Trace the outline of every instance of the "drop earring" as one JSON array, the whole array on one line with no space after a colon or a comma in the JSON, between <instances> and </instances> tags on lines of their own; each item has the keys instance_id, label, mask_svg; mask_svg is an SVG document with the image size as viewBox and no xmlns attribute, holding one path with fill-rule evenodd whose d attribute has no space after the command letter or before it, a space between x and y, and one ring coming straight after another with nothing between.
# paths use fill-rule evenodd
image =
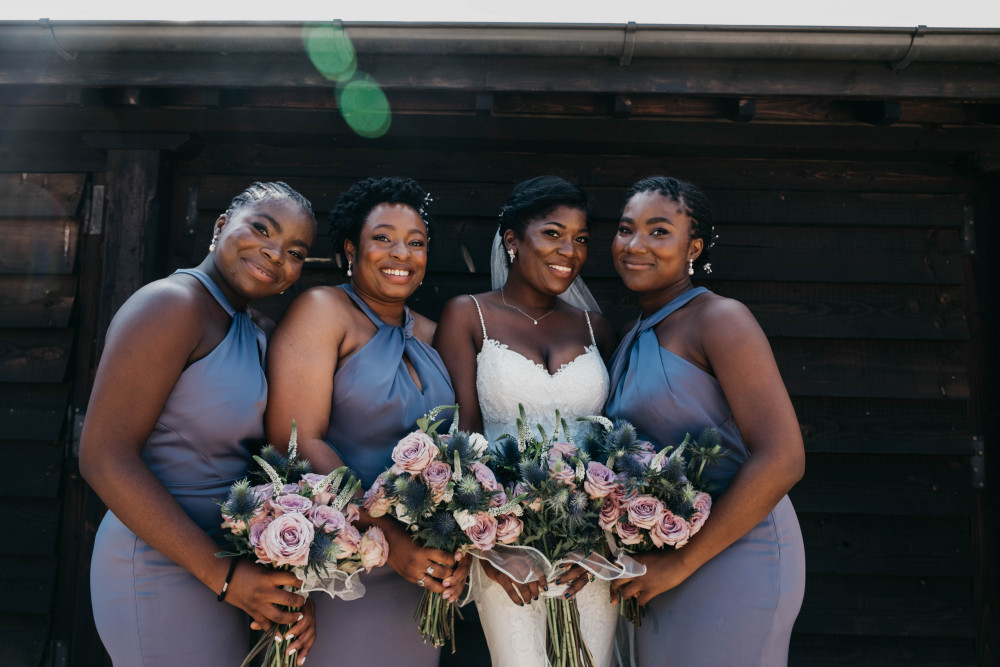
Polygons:
<instances>
[{"instance_id":1,"label":"drop earring","mask_svg":"<svg viewBox=\"0 0 1000 667\"><path fill-rule=\"evenodd\" d=\"M219 233L220 232L216 231L210 243L209 248L209 253L215 252L217 246L217 242L219 237Z\"/></svg>"},{"instance_id":2,"label":"drop earring","mask_svg":"<svg viewBox=\"0 0 1000 667\"><path fill-rule=\"evenodd\" d=\"M695 271L693 265L693 259L689 259L689 263L688 272L689 275L694 275Z\"/></svg>"},{"instance_id":3,"label":"drop earring","mask_svg":"<svg viewBox=\"0 0 1000 667\"><path fill-rule=\"evenodd\" d=\"M510 259L510 260L511 265L514 261L516 256L516 251L512 248L508 248L507 253Z\"/></svg>"},{"instance_id":4,"label":"drop earring","mask_svg":"<svg viewBox=\"0 0 1000 667\"><path fill-rule=\"evenodd\" d=\"M353 276L352 267L352 261L349 257L348 262L348 266L346 274L348 278Z\"/></svg>"}]
</instances>

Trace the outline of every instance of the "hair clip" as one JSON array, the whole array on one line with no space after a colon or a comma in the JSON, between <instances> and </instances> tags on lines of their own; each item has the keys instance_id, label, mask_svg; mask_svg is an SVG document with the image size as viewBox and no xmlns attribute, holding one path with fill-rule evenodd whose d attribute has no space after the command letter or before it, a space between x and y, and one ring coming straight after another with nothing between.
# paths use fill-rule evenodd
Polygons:
<instances>
[{"instance_id":1,"label":"hair clip","mask_svg":"<svg viewBox=\"0 0 1000 667\"><path fill-rule=\"evenodd\" d=\"M426 213L426 208L433 200L433 199L430 193L425 193L423 203L418 210L418 213L423 217Z\"/></svg>"}]
</instances>

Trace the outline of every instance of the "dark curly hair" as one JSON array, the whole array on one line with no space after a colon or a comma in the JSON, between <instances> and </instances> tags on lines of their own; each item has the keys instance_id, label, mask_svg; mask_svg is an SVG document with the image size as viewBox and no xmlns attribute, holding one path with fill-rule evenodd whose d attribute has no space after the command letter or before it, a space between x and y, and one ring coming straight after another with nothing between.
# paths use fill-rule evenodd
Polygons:
<instances>
[{"instance_id":1,"label":"dark curly hair","mask_svg":"<svg viewBox=\"0 0 1000 667\"><path fill-rule=\"evenodd\" d=\"M520 182L513 189L499 215L499 231L501 235L508 229L512 229L518 238L523 238L523 233L530 222L549 215L561 206L582 210L586 215L589 223L590 205L586 193L576 185L560 177L549 175L544 175Z\"/></svg>"},{"instance_id":2,"label":"dark curly hair","mask_svg":"<svg viewBox=\"0 0 1000 667\"><path fill-rule=\"evenodd\" d=\"M276 182L255 182L233 199L225 212L226 218L230 217L239 210L253 203L270 200L288 199L302 207L309 215L315 226L316 222L312 207L311 202L284 182L278 181Z\"/></svg>"},{"instance_id":3,"label":"dark curly hair","mask_svg":"<svg viewBox=\"0 0 1000 667\"><path fill-rule=\"evenodd\" d=\"M426 227L429 243L434 221L427 211L427 207L432 200L430 196L415 180L405 177L366 178L356 183L339 196L335 205L328 215L329 232L333 240L334 249L345 261L344 244L348 239L357 247L360 241L361 231L368 216L375 207L383 203L399 203L407 205L414 209L422 219ZM346 260L341 267L346 270Z\"/></svg>"},{"instance_id":4,"label":"dark curly hair","mask_svg":"<svg viewBox=\"0 0 1000 667\"><path fill-rule=\"evenodd\" d=\"M666 176L652 176L640 180L631 186L625 198L626 203L638 194L646 192L655 192L676 202L684 213L692 219L691 239L701 238L703 242L703 250L693 263L696 268L701 268L709 264L711 250L715 242L713 210L710 202L701 190L690 183ZM705 269L710 273L710 268Z\"/></svg>"}]
</instances>

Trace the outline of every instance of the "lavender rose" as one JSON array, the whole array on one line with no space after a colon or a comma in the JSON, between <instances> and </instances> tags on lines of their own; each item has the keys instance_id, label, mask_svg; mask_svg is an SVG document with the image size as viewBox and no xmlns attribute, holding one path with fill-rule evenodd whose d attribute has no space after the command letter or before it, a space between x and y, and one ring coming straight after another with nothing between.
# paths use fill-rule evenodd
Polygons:
<instances>
[{"instance_id":1,"label":"lavender rose","mask_svg":"<svg viewBox=\"0 0 1000 667\"><path fill-rule=\"evenodd\" d=\"M616 486L619 486L615 472L599 462L591 461L587 466L584 484L584 490L589 494L592 499L606 497L614 491Z\"/></svg>"},{"instance_id":2,"label":"lavender rose","mask_svg":"<svg viewBox=\"0 0 1000 667\"><path fill-rule=\"evenodd\" d=\"M692 536L699 531L709 516L712 504L711 496L707 493L703 492L699 492L696 496L693 506L695 511L690 519L691 533Z\"/></svg>"},{"instance_id":3,"label":"lavender rose","mask_svg":"<svg viewBox=\"0 0 1000 667\"><path fill-rule=\"evenodd\" d=\"M451 479L451 467L443 461L435 460L422 470L420 474L431 491L432 499L435 504L442 502L445 498L448 484Z\"/></svg>"},{"instance_id":4,"label":"lavender rose","mask_svg":"<svg viewBox=\"0 0 1000 667\"><path fill-rule=\"evenodd\" d=\"M653 527L665 509L663 503L654 497L646 495L639 495L627 503L625 507L628 514L629 521L638 527L649 530Z\"/></svg>"},{"instance_id":5,"label":"lavender rose","mask_svg":"<svg viewBox=\"0 0 1000 667\"><path fill-rule=\"evenodd\" d=\"M670 546L680 548L687 544L690 534L690 526L683 518L675 515L667 509L649 532L650 538L657 547Z\"/></svg>"},{"instance_id":6,"label":"lavender rose","mask_svg":"<svg viewBox=\"0 0 1000 667\"><path fill-rule=\"evenodd\" d=\"M615 526L615 530L624 545L634 545L642 543L642 536L639 528L626 520L625 522L618 522Z\"/></svg>"},{"instance_id":7,"label":"lavender rose","mask_svg":"<svg viewBox=\"0 0 1000 667\"><path fill-rule=\"evenodd\" d=\"M260 537L263 532L274 519L274 517L267 515L263 515L259 517L252 519L249 525L249 534L248 538L250 546L256 548L260 542Z\"/></svg>"},{"instance_id":8,"label":"lavender rose","mask_svg":"<svg viewBox=\"0 0 1000 667\"><path fill-rule=\"evenodd\" d=\"M340 550L339 558L346 558L351 556L357 552L360 546L361 536L357 528L351 524L346 524L338 536L334 539L334 543Z\"/></svg>"},{"instance_id":9,"label":"lavender rose","mask_svg":"<svg viewBox=\"0 0 1000 667\"><path fill-rule=\"evenodd\" d=\"M310 509L307 515L310 518L317 529L321 529L326 533L333 533L342 530L347 522L346 517L339 511L328 505L316 505Z\"/></svg>"},{"instance_id":10,"label":"lavender rose","mask_svg":"<svg viewBox=\"0 0 1000 667\"><path fill-rule=\"evenodd\" d=\"M469 537L475 547L484 550L492 549L495 544L497 532L497 520L493 517L486 513L482 512L475 515L475 521L471 526L464 530L465 534Z\"/></svg>"},{"instance_id":11,"label":"lavender rose","mask_svg":"<svg viewBox=\"0 0 1000 667\"><path fill-rule=\"evenodd\" d=\"M381 529L375 526L370 526L360 541L359 549L361 564L365 569L369 573L372 568L384 565L387 561L389 550L388 544Z\"/></svg>"},{"instance_id":12,"label":"lavender rose","mask_svg":"<svg viewBox=\"0 0 1000 667\"><path fill-rule=\"evenodd\" d=\"M561 483L571 486L575 486L575 470L570 464L560 457L553 461L550 458L549 469L551 478Z\"/></svg>"},{"instance_id":13,"label":"lavender rose","mask_svg":"<svg viewBox=\"0 0 1000 667\"><path fill-rule=\"evenodd\" d=\"M313 473L307 473L302 475L299 484L300 490L304 491L308 490L311 498L316 505L328 505L335 496L329 492L329 484L320 485L326 478L326 476Z\"/></svg>"},{"instance_id":14,"label":"lavender rose","mask_svg":"<svg viewBox=\"0 0 1000 667\"><path fill-rule=\"evenodd\" d=\"M648 465L656 453L654 446L649 441L637 441L636 445L641 451L635 454L634 456L641 464L648 466Z\"/></svg>"},{"instance_id":15,"label":"lavender rose","mask_svg":"<svg viewBox=\"0 0 1000 667\"><path fill-rule=\"evenodd\" d=\"M298 513L303 514L309 511L312 507L313 503L310 499L295 493L281 495L271 500L271 505L276 516L280 516L287 513ZM298 490L297 485L293 485L295 490Z\"/></svg>"},{"instance_id":16,"label":"lavender rose","mask_svg":"<svg viewBox=\"0 0 1000 667\"><path fill-rule=\"evenodd\" d=\"M419 473L431 463L438 455L438 449L431 437L425 433L418 431L409 434L399 441L393 450L391 457L394 463L391 469L393 473L398 474L405 472L415 475Z\"/></svg>"},{"instance_id":17,"label":"lavender rose","mask_svg":"<svg viewBox=\"0 0 1000 667\"><path fill-rule=\"evenodd\" d=\"M565 442L553 442L548 453L548 457L551 465L554 459L565 458L570 458L576 456L578 451L577 446L571 443Z\"/></svg>"},{"instance_id":18,"label":"lavender rose","mask_svg":"<svg viewBox=\"0 0 1000 667\"><path fill-rule=\"evenodd\" d=\"M518 518L512 514L504 514L497 517L496 541L503 544L512 544L518 539L523 529L523 522Z\"/></svg>"},{"instance_id":19,"label":"lavender rose","mask_svg":"<svg viewBox=\"0 0 1000 667\"><path fill-rule=\"evenodd\" d=\"M622 513L621 505L610 495L605 498L600 510L598 521L600 527L604 530L609 530L613 529Z\"/></svg>"},{"instance_id":20,"label":"lavender rose","mask_svg":"<svg viewBox=\"0 0 1000 667\"><path fill-rule=\"evenodd\" d=\"M477 480L486 491L501 491L502 487L491 470L484 464L478 461L470 464L470 468L473 472Z\"/></svg>"},{"instance_id":21,"label":"lavender rose","mask_svg":"<svg viewBox=\"0 0 1000 667\"><path fill-rule=\"evenodd\" d=\"M365 494L363 506L371 517L379 517L385 515L390 509L392 504L390 499L386 498L386 492L384 487L385 481L384 474L377 476L375 481Z\"/></svg>"},{"instance_id":22,"label":"lavender rose","mask_svg":"<svg viewBox=\"0 0 1000 667\"><path fill-rule=\"evenodd\" d=\"M359 520L360 516L360 511L358 508L358 506L352 503L348 503L343 510L346 517L348 523L354 523Z\"/></svg>"},{"instance_id":23,"label":"lavender rose","mask_svg":"<svg viewBox=\"0 0 1000 667\"><path fill-rule=\"evenodd\" d=\"M274 486L271 482L266 484L258 485L251 487L256 499L260 502L264 502L269 501L273 496L274 490Z\"/></svg>"},{"instance_id":24,"label":"lavender rose","mask_svg":"<svg viewBox=\"0 0 1000 667\"><path fill-rule=\"evenodd\" d=\"M289 512L274 519L262 532L256 550L259 563L272 564L279 567L287 565L298 567L307 566L310 548L315 533L313 523L301 513Z\"/></svg>"}]
</instances>

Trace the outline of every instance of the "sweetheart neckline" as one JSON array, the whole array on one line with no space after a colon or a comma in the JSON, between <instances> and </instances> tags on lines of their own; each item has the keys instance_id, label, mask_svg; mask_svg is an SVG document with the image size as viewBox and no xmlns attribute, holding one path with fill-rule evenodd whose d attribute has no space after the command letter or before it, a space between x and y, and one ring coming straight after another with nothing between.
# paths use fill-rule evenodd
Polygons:
<instances>
[{"instance_id":1,"label":"sweetheart neckline","mask_svg":"<svg viewBox=\"0 0 1000 667\"><path fill-rule=\"evenodd\" d=\"M514 354L544 373L550 379L555 379L565 370L566 370L575 363L594 352L600 355L596 345L584 346L584 352L578 355L571 360L563 364L553 373L552 373L542 364L511 348L506 344L502 343L495 339L484 337L484 348L480 350L477 356L477 366L478 364L478 356L482 354L486 343L490 343L497 349L508 351ZM603 367L603 360L600 361Z\"/></svg>"}]
</instances>

